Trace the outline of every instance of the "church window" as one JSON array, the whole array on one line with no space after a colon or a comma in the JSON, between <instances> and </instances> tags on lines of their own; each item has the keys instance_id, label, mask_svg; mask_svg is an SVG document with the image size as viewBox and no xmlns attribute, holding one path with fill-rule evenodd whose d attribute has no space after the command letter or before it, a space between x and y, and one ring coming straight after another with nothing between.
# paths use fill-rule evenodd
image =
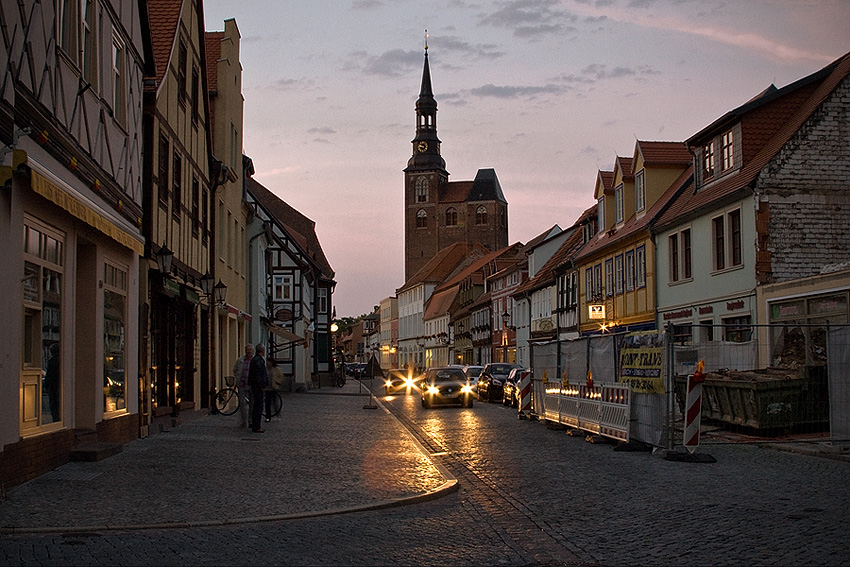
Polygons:
<instances>
[{"instance_id":1,"label":"church window","mask_svg":"<svg viewBox=\"0 0 850 567\"><path fill-rule=\"evenodd\" d=\"M420 209L417 213L416 218L416 228L427 228L427 214L424 210Z\"/></svg>"},{"instance_id":2,"label":"church window","mask_svg":"<svg viewBox=\"0 0 850 567\"><path fill-rule=\"evenodd\" d=\"M445 216L445 220L446 226L457 226L458 222L457 217L457 211L454 207L450 207L450 208L446 210Z\"/></svg>"},{"instance_id":3,"label":"church window","mask_svg":"<svg viewBox=\"0 0 850 567\"><path fill-rule=\"evenodd\" d=\"M476 211L476 225L486 225L488 222L487 209L483 206L479 206Z\"/></svg>"},{"instance_id":4,"label":"church window","mask_svg":"<svg viewBox=\"0 0 850 567\"><path fill-rule=\"evenodd\" d=\"M427 178L423 176L424 177L418 177L416 181L415 192L415 201L418 203L428 202L428 182Z\"/></svg>"}]
</instances>

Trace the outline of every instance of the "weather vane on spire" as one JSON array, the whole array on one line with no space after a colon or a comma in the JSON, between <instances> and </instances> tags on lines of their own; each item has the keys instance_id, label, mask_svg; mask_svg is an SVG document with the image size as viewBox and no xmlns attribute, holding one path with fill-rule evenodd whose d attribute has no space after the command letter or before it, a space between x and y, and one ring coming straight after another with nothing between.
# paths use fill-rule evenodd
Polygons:
<instances>
[{"instance_id":1,"label":"weather vane on spire","mask_svg":"<svg viewBox=\"0 0 850 567\"><path fill-rule=\"evenodd\" d=\"M426 53L428 49L428 38L429 36L428 31L429 30L425 29L425 46L424 46Z\"/></svg>"}]
</instances>

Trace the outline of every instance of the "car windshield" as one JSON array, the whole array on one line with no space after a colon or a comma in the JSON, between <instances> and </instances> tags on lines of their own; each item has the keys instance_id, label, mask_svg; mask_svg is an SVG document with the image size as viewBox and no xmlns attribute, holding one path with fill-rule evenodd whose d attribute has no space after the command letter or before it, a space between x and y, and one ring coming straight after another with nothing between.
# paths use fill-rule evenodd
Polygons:
<instances>
[{"instance_id":1,"label":"car windshield","mask_svg":"<svg viewBox=\"0 0 850 567\"><path fill-rule=\"evenodd\" d=\"M482 369L482 367L478 366L474 367L470 367L466 369L466 375L470 377L477 377L479 376Z\"/></svg>"},{"instance_id":2,"label":"car windshield","mask_svg":"<svg viewBox=\"0 0 850 567\"><path fill-rule=\"evenodd\" d=\"M461 369L456 369L452 368L448 369L433 370L428 373L428 381L438 382L461 381L466 381L466 377Z\"/></svg>"},{"instance_id":3,"label":"car windshield","mask_svg":"<svg viewBox=\"0 0 850 567\"><path fill-rule=\"evenodd\" d=\"M515 367L509 364L494 364L489 367L489 373L496 375L507 375Z\"/></svg>"}]
</instances>

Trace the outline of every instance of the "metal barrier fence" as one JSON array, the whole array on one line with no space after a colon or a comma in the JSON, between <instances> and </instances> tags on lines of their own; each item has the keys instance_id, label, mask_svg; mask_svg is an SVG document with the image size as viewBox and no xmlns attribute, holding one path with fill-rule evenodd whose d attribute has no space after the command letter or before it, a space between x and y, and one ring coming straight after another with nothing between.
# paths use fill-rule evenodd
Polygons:
<instances>
[{"instance_id":1,"label":"metal barrier fence","mask_svg":"<svg viewBox=\"0 0 850 567\"><path fill-rule=\"evenodd\" d=\"M532 413L560 424L624 441L637 441L669 449L682 443L682 412L688 375L693 373L701 360L706 367L703 386L702 421L703 443L744 442L749 440L850 441L850 326L822 324L790 325L670 325L665 333L649 332L588 337L567 341L532 344Z\"/></svg>"}]
</instances>

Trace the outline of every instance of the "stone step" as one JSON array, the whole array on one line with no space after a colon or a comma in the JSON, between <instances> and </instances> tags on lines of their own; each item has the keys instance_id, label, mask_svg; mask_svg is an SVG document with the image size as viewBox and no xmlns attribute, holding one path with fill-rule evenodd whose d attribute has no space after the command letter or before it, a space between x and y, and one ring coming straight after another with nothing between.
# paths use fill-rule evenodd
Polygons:
<instances>
[{"instance_id":1,"label":"stone step","mask_svg":"<svg viewBox=\"0 0 850 567\"><path fill-rule=\"evenodd\" d=\"M119 443L95 442L86 442L79 445L71 451L70 457L71 461L98 462L123 451L123 445Z\"/></svg>"}]
</instances>

